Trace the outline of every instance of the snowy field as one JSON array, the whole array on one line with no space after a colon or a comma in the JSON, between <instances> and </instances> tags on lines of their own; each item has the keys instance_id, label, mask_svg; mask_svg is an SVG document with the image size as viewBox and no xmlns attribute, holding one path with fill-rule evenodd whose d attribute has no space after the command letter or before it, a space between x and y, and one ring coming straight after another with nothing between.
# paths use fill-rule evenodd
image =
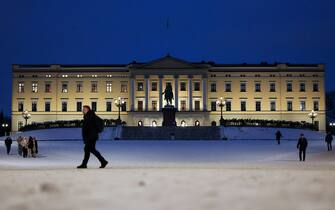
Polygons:
<instances>
[{"instance_id":1,"label":"snowy field","mask_svg":"<svg viewBox=\"0 0 335 210\"><path fill-rule=\"evenodd\" d=\"M225 130L225 134L232 140L224 141L120 141L102 140L97 143L97 148L111 164L105 169L98 169L99 164L93 155L86 170L74 169L81 162L83 154L79 129L55 129L31 132L23 135L34 135L46 141L39 141L39 157L24 159L18 156L16 142L13 143L12 154L7 157L2 141L0 149L0 209L17 210L42 210L50 209L79 210L101 209L130 210L168 210L172 209L189 210L253 209L262 210L297 209L312 210L318 209L326 210L334 209L335 203L335 152L326 152L323 133L290 129L281 130L285 139L278 146L273 139L275 129L230 128ZM298 162L296 139L300 132L305 132L306 137L310 139L306 162ZM106 130L103 139L107 139L110 131ZM66 135L68 140L61 139Z\"/></svg>"}]
</instances>

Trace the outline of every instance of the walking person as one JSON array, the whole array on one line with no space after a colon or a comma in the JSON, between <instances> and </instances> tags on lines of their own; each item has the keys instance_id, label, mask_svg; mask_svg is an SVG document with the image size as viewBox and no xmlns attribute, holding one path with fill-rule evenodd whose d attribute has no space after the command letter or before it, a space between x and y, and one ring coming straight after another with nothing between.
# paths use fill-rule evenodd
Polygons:
<instances>
[{"instance_id":1,"label":"walking person","mask_svg":"<svg viewBox=\"0 0 335 210\"><path fill-rule=\"evenodd\" d=\"M105 168L108 163L96 149L96 140L97 142L99 136L99 132L102 132L103 128L103 120L99 117L97 116L93 110L91 110L89 106L83 106L83 110L84 118L82 129L82 135L84 143L84 158L81 165L77 166L77 168L87 168L87 164L90 157L90 153L94 154L97 157L101 164L100 168Z\"/></svg>"},{"instance_id":2,"label":"walking person","mask_svg":"<svg viewBox=\"0 0 335 210\"><path fill-rule=\"evenodd\" d=\"M12 140L10 137L7 137L5 140L5 144L7 151L7 155L9 155L11 150Z\"/></svg>"},{"instance_id":3,"label":"walking person","mask_svg":"<svg viewBox=\"0 0 335 210\"><path fill-rule=\"evenodd\" d=\"M275 134L278 145L280 145L280 141L282 136L281 132L278 130L277 131Z\"/></svg>"},{"instance_id":4,"label":"walking person","mask_svg":"<svg viewBox=\"0 0 335 210\"><path fill-rule=\"evenodd\" d=\"M297 148L298 150L299 148L299 157L300 161L305 161L306 151L308 145L308 141L307 140L304 136L304 134L300 134L300 138L298 139Z\"/></svg>"},{"instance_id":5,"label":"walking person","mask_svg":"<svg viewBox=\"0 0 335 210\"><path fill-rule=\"evenodd\" d=\"M327 147L328 151L332 151L332 143L333 139L332 135L330 131L329 130L325 138L325 142L327 143Z\"/></svg>"}]
</instances>

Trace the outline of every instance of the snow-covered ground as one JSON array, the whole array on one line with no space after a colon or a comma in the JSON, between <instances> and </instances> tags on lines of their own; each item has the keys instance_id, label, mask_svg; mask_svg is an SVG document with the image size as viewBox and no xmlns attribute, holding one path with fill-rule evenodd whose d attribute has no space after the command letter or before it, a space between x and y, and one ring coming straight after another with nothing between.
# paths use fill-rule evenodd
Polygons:
<instances>
[{"instance_id":1,"label":"snow-covered ground","mask_svg":"<svg viewBox=\"0 0 335 210\"><path fill-rule=\"evenodd\" d=\"M49 141L39 141L39 157L24 159L17 155L16 141L13 143L12 154L7 157L2 141L0 148L0 209L19 210L61 209L68 210L109 209L167 210L171 209L190 210L248 209L267 210L287 209L322 210L335 209L335 152L326 152L323 133L290 129L280 129L284 137L281 145L277 145L273 137L276 129L226 128L225 134L236 140L220 141L116 141L106 140L98 141L97 148L111 164L105 169L98 169L99 164L93 155L89 163L89 169L79 170L74 167L82 162L83 146L81 141L60 141L62 137L67 136L71 139L80 139L80 130L68 129L53 129L22 134L35 136ZM305 133L306 137L310 139L306 162L298 162L296 139L301 132Z\"/></svg>"}]
</instances>

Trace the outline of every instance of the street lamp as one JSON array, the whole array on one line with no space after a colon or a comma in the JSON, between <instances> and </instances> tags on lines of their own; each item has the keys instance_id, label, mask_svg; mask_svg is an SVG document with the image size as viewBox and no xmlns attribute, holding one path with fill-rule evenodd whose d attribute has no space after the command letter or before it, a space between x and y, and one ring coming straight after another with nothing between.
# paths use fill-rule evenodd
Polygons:
<instances>
[{"instance_id":1,"label":"street lamp","mask_svg":"<svg viewBox=\"0 0 335 210\"><path fill-rule=\"evenodd\" d=\"M7 129L9 125L6 123L4 123L1 125L4 131L5 137L7 133Z\"/></svg>"},{"instance_id":2,"label":"street lamp","mask_svg":"<svg viewBox=\"0 0 335 210\"><path fill-rule=\"evenodd\" d=\"M27 123L28 119L32 118L31 117L31 114L27 111L29 110L24 110L26 111L22 112L22 116L25 120L25 126L27 126Z\"/></svg>"},{"instance_id":3,"label":"street lamp","mask_svg":"<svg viewBox=\"0 0 335 210\"><path fill-rule=\"evenodd\" d=\"M226 102L223 97L220 97L216 102L219 107L220 107L221 111L220 125L223 125L224 124L223 113L223 107L225 106Z\"/></svg>"},{"instance_id":4,"label":"street lamp","mask_svg":"<svg viewBox=\"0 0 335 210\"><path fill-rule=\"evenodd\" d=\"M123 98L119 97L118 98L114 100L115 105L118 107L118 116L117 123L118 125L121 124L121 116L120 118L121 107L125 104L125 100Z\"/></svg>"},{"instance_id":5,"label":"street lamp","mask_svg":"<svg viewBox=\"0 0 335 210\"><path fill-rule=\"evenodd\" d=\"M312 111L308 114L309 118L311 118L312 122L313 126L314 124L314 119L316 118L317 114L314 110L310 110Z\"/></svg>"}]
</instances>

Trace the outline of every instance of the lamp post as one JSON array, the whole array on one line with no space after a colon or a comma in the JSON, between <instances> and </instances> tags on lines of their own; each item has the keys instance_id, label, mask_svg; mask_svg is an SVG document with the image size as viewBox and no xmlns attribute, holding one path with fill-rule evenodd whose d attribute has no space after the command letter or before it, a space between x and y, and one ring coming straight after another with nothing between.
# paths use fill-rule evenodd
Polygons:
<instances>
[{"instance_id":1,"label":"lamp post","mask_svg":"<svg viewBox=\"0 0 335 210\"><path fill-rule=\"evenodd\" d=\"M224 107L226 103L223 97L220 97L216 102L218 106L219 106L221 110L220 125L223 125L224 124L223 113L223 107Z\"/></svg>"},{"instance_id":2,"label":"lamp post","mask_svg":"<svg viewBox=\"0 0 335 210\"><path fill-rule=\"evenodd\" d=\"M311 118L312 122L313 126L314 124L314 119L316 118L317 114L314 110L310 110L312 111L308 114L309 118Z\"/></svg>"},{"instance_id":3,"label":"lamp post","mask_svg":"<svg viewBox=\"0 0 335 210\"><path fill-rule=\"evenodd\" d=\"M22 116L25 120L25 126L27 126L27 123L28 119L32 118L31 117L31 114L27 111L29 110L24 110L26 111L22 112Z\"/></svg>"},{"instance_id":4,"label":"lamp post","mask_svg":"<svg viewBox=\"0 0 335 210\"><path fill-rule=\"evenodd\" d=\"M7 133L7 129L9 125L7 124L9 123L4 123L1 125L4 131L4 132L5 137Z\"/></svg>"},{"instance_id":5,"label":"lamp post","mask_svg":"<svg viewBox=\"0 0 335 210\"><path fill-rule=\"evenodd\" d=\"M118 97L118 98L114 100L115 105L118 107L118 115L117 124L120 125L121 123L121 118L120 116L121 108L125 103L124 99L120 97Z\"/></svg>"}]
</instances>

